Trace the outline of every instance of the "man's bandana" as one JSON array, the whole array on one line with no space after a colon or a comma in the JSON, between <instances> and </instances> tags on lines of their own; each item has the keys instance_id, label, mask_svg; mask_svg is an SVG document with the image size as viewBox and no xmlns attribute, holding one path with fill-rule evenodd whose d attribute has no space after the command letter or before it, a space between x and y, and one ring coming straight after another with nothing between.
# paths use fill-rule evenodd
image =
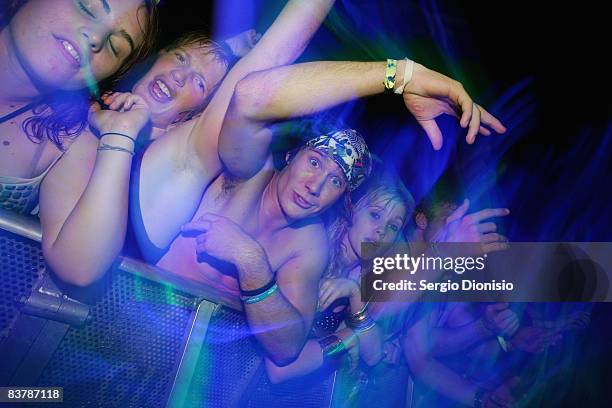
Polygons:
<instances>
[{"instance_id":1,"label":"man's bandana","mask_svg":"<svg viewBox=\"0 0 612 408\"><path fill-rule=\"evenodd\" d=\"M348 190L351 191L358 187L370 173L372 165L372 159L368 148L362 136L354 130L350 129L344 129L335 132L329 135L322 135L307 141L306 146L322 152L334 160L341 168L348 182Z\"/></svg>"}]
</instances>

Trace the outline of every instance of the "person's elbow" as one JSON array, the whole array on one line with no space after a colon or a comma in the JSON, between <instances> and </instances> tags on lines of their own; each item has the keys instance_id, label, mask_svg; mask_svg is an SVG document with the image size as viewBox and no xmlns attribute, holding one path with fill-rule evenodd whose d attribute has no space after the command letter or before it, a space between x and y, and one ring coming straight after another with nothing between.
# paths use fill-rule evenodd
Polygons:
<instances>
[{"instance_id":1,"label":"person's elbow","mask_svg":"<svg viewBox=\"0 0 612 408\"><path fill-rule=\"evenodd\" d=\"M79 287L85 287L90 285L104 275L109 266L97 264L87 264L74 259L71 259L53 250L43 246L43 256L48 267L53 271L54 275L64 282Z\"/></svg>"},{"instance_id":2,"label":"person's elbow","mask_svg":"<svg viewBox=\"0 0 612 408\"><path fill-rule=\"evenodd\" d=\"M267 101L266 92L262 91L261 83L266 81L263 78L265 74L258 72L254 72L241 79L235 86L234 91L231 108L232 115L238 115L244 118L252 120L259 120L262 112L264 111L267 105Z\"/></svg>"},{"instance_id":3,"label":"person's elbow","mask_svg":"<svg viewBox=\"0 0 612 408\"><path fill-rule=\"evenodd\" d=\"M268 350L267 356L276 366L280 367L284 367L290 364L296 360L299 356L302 347L295 345L284 345L286 346L276 348L275 350Z\"/></svg>"},{"instance_id":4,"label":"person's elbow","mask_svg":"<svg viewBox=\"0 0 612 408\"><path fill-rule=\"evenodd\" d=\"M266 361L266 372L269 380L271 384L279 384L288 380L290 378L285 372L287 371L282 368L269 361Z\"/></svg>"},{"instance_id":5,"label":"person's elbow","mask_svg":"<svg viewBox=\"0 0 612 408\"><path fill-rule=\"evenodd\" d=\"M292 334L291 339L285 338L285 341L274 341L273 343L263 344L266 351L266 355L276 366L283 367L289 365L297 359L301 353L307 339L307 333L302 319L292 327Z\"/></svg>"}]
</instances>

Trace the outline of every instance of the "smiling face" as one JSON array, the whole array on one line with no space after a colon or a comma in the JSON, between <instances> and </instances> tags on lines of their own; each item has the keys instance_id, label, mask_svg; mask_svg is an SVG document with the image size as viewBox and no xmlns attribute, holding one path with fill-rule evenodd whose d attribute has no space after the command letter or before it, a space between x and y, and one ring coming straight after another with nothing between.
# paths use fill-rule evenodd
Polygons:
<instances>
[{"instance_id":1,"label":"smiling face","mask_svg":"<svg viewBox=\"0 0 612 408\"><path fill-rule=\"evenodd\" d=\"M349 244L352 250L358 257L362 258L361 249L361 243L371 243L377 245L394 243L398 238L406 220L407 214L407 208L398 197L385 195L377 197L365 196L361 201L357 203L352 219L352 224L348 231L348 238ZM375 256L384 251L386 247L381 245Z\"/></svg>"},{"instance_id":2,"label":"smiling face","mask_svg":"<svg viewBox=\"0 0 612 408\"><path fill-rule=\"evenodd\" d=\"M284 214L290 219L297 220L320 214L331 206L340 198L347 188L347 181L341 169L334 160L317 150L309 148L302 148L280 174L278 184L278 200Z\"/></svg>"},{"instance_id":3,"label":"smiling face","mask_svg":"<svg viewBox=\"0 0 612 408\"><path fill-rule=\"evenodd\" d=\"M215 53L210 52L205 48L193 45L160 52L155 63L143 78L133 87L132 92L144 98L151 109L151 115L154 126L161 128L166 128L173 123L184 119L202 110L211 92L222 79L226 72L226 66Z\"/></svg>"},{"instance_id":4,"label":"smiling face","mask_svg":"<svg viewBox=\"0 0 612 408\"><path fill-rule=\"evenodd\" d=\"M30 0L12 17L9 27L14 53L27 74L33 82L47 88L64 89L78 89L86 87L89 82L96 82L109 77L117 71L130 55L143 41L148 12L142 0Z\"/></svg>"}]
</instances>

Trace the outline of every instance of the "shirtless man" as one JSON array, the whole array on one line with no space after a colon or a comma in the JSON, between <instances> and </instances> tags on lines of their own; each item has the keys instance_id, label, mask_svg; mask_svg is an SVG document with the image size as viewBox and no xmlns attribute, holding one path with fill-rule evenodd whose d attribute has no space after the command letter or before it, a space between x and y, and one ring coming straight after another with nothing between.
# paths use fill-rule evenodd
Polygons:
<instances>
[{"instance_id":1,"label":"shirtless man","mask_svg":"<svg viewBox=\"0 0 612 408\"><path fill-rule=\"evenodd\" d=\"M200 274L214 280L232 281L241 291L247 320L253 332L271 360L278 365L285 365L297 357L307 337L315 310L319 278L327 263L327 238L319 216L368 172L367 149L355 132L346 129L312 139L294 155L282 171L274 170L269 146L272 136L271 124L285 118L308 115L350 100L383 92L386 62L316 62L284 67L250 74L238 83L220 135L218 152L224 169L205 191L192 222L183 227L184 236L177 238L159 265L186 274ZM441 136L433 118L457 108L462 111L461 124L469 127L468 138L471 142L483 123L503 133L504 128L495 118L473 103L460 84L419 64L415 64L412 79L403 90L405 105L423 123L434 144L441 144ZM221 275L220 263L235 265L237 278ZM397 72L403 72L405 61L400 61ZM200 233L194 241L193 233Z\"/></svg>"}]
</instances>

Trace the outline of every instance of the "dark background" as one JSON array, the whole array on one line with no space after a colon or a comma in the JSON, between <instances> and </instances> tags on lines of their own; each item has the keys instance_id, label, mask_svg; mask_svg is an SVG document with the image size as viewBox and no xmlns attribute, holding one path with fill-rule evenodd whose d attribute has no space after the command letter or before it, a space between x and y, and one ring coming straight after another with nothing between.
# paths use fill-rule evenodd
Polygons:
<instances>
[{"instance_id":1,"label":"dark background","mask_svg":"<svg viewBox=\"0 0 612 408\"><path fill-rule=\"evenodd\" d=\"M508 134L477 138L475 146L468 146L463 139L465 134L450 117L439 120L445 134L445 144L441 152L434 152L424 134L406 112L400 99L384 95L338 108L334 114L363 133L374 151L399 173L418 201L428 194L439 177L461 190L457 200L467 197L472 200L472 210L493 206L510 207L512 214L503 221L504 232L514 241L612 241L612 214L608 203L611 196L612 109L608 59L610 36L603 6L593 2L536 9L536 2L366 1L338 0L333 11L300 60L380 60L388 57L401 58L406 56L461 81L474 99L501 119L509 129ZM216 38L230 35L254 26L261 32L269 25L285 2L274 0L206 2L167 0L162 6L162 43L188 29L207 27Z\"/></svg>"}]
</instances>

